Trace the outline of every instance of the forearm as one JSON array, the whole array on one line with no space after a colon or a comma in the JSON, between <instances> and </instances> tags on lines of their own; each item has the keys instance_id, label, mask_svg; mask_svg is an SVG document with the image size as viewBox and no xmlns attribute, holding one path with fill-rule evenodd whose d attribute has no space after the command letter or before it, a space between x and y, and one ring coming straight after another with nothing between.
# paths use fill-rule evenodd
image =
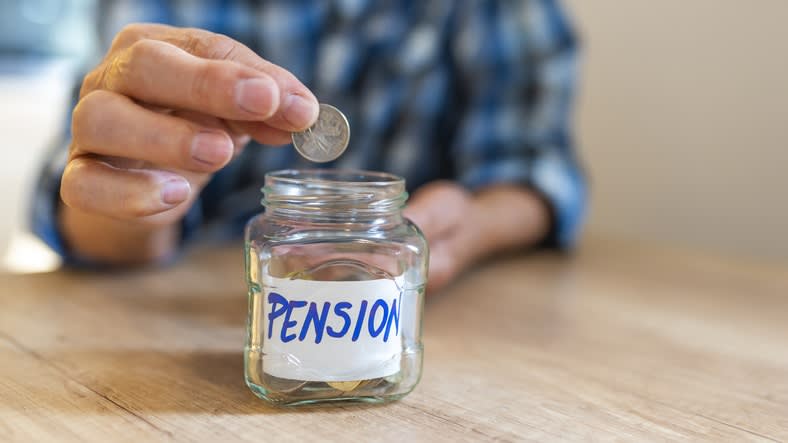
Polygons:
<instances>
[{"instance_id":1,"label":"forearm","mask_svg":"<svg viewBox=\"0 0 788 443\"><path fill-rule=\"evenodd\" d=\"M59 219L60 230L67 246L75 257L89 261L114 265L138 265L159 262L165 260L173 255L177 247L180 228L177 224L159 226L129 221L117 220L99 215L90 214L61 204Z\"/></svg>"},{"instance_id":2,"label":"forearm","mask_svg":"<svg viewBox=\"0 0 788 443\"><path fill-rule=\"evenodd\" d=\"M495 253L507 250L522 248L534 245L544 239L550 229L550 214L545 202L533 191L518 185L493 185L478 192L473 198L473 222L470 227L473 231L472 235L476 247L472 248L474 255L473 259L480 259Z\"/></svg>"}]
</instances>

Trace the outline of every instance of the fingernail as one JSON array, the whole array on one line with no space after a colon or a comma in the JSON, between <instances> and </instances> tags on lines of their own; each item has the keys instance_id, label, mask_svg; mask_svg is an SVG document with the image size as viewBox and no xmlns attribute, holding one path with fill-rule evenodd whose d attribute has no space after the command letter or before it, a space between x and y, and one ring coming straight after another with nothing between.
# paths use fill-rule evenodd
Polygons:
<instances>
[{"instance_id":1,"label":"fingernail","mask_svg":"<svg viewBox=\"0 0 788 443\"><path fill-rule=\"evenodd\" d=\"M161 190L161 198L162 202L168 205L178 204L186 200L190 193L190 184L185 179L179 178L172 179L164 183Z\"/></svg>"},{"instance_id":2,"label":"fingernail","mask_svg":"<svg viewBox=\"0 0 788 443\"><path fill-rule=\"evenodd\" d=\"M230 159L233 153L233 141L225 134L214 132L200 132L193 139L191 150L191 154L194 160L211 166L222 165Z\"/></svg>"},{"instance_id":3,"label":"fingernail","mask_svg":"<svg viewBox=\"0 0 788 443\"><path fill-rule=\"evenodd\" d=\"M296 94L289 94L285 99L283 106L283 117L293 126L298 129L305 129L309 127L314 123L318 116L319 110L319 106L316 101L308 99Z\"/></svg>"},{"instance_id":4,"label":"fingernail","mask_svg":"<svg viewBox=\"0 0 788 443\"><path fill-rule=\"evenodd\" d=\"M248 112L259 115L262 118L268 118L275 112L279 104L279 89L277 84L272 78L266 77L259 77L239 81L236 85L235 96L236 102L240 108Z\"/></svg>"}]
</instances>

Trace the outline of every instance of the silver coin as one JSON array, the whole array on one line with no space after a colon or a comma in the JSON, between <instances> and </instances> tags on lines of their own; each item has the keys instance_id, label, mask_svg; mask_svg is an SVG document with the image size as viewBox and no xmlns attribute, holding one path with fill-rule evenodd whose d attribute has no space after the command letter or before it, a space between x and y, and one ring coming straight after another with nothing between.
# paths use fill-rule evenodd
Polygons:
<instances>
[{"instance_id":1,"label":"silver coin","mask_svg":"<svg viewBox=\"0 0 788 443\"><path fill-rule=\"evenodd\" d=\"M291 137L295 149L305 158L314 162L327 162L338 158L346 149L349 141L350 133L349 124L346 117L335 107L325 104L320 104L319 116L314 125L303 132L292 133Z\"/></svg>"}]
</instances>

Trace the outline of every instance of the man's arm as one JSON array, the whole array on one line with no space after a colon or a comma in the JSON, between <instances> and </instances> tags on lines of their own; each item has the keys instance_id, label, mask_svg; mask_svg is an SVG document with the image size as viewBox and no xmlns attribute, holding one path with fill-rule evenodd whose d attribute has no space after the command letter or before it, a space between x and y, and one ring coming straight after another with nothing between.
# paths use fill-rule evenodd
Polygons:
<instances>
[{"instance_id":1,"label":"man's arm","mask_svg":"<svg viewBox=\"0 0 788 443\"><path fill-rule=\"evenodd\" d=\"M453 148L457 181L432 183L417 191L406 212L426 233L431 246L430 289L436 290L483 257L506 249L523 248L542 243L564 248L572 248L583 219L586 196L584 179L574 156L570 127L576 63L576 42L567 21L554 0L523 2L490 2L483 5L468 4L460 12L452 49L459 81L457 93L464 105Z\"/></svg>"}]
</instances>

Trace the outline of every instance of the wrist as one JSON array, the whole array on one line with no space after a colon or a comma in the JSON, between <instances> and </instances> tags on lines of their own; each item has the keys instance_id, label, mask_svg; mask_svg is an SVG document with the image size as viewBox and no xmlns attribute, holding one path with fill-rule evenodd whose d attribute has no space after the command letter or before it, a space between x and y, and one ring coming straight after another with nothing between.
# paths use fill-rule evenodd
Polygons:
<instances>
[{"instance_id":1,"label":"wrist","mask_svg":"<svg viewBox=\"0 0 788 443\"><path fill-rule=\"evenodd\" d=\"M477 195L473 195L468 213L467 221L460 225L462 232L459 236L465 246L460 248L466 262L471 264L487 257L496 251L496 244L495 221L496 213L490 213L490 209L486 203Z\"/></svg>"},{"instance_id":2,"label":"wrist","mask_svg":"<svg viewBox=\"0 0 788 443\"><path fill-rule=\"evenodd\" d=\"M543 240L549 231L550 223L549 212L544 202L531 190L522 186L501 184L489 187L478 192L473 199L473 226L475 226L479 254L480 258L500 251L528 247L536 244Z\"/></svg>"},{"instance_id":3,"label":"wrist","mask_svg":"<svg viewBox=\"0 0 788 443\"><path fill-rule=\"evenodd\" d=\"M179 224L158 225L134 221L118 220L103 216L84 212L61 203L58 217L59 227L68 253L78 260L113 265L141 265L167 261L176 252L180 231Z\"/></svg>"}]
</instances>

